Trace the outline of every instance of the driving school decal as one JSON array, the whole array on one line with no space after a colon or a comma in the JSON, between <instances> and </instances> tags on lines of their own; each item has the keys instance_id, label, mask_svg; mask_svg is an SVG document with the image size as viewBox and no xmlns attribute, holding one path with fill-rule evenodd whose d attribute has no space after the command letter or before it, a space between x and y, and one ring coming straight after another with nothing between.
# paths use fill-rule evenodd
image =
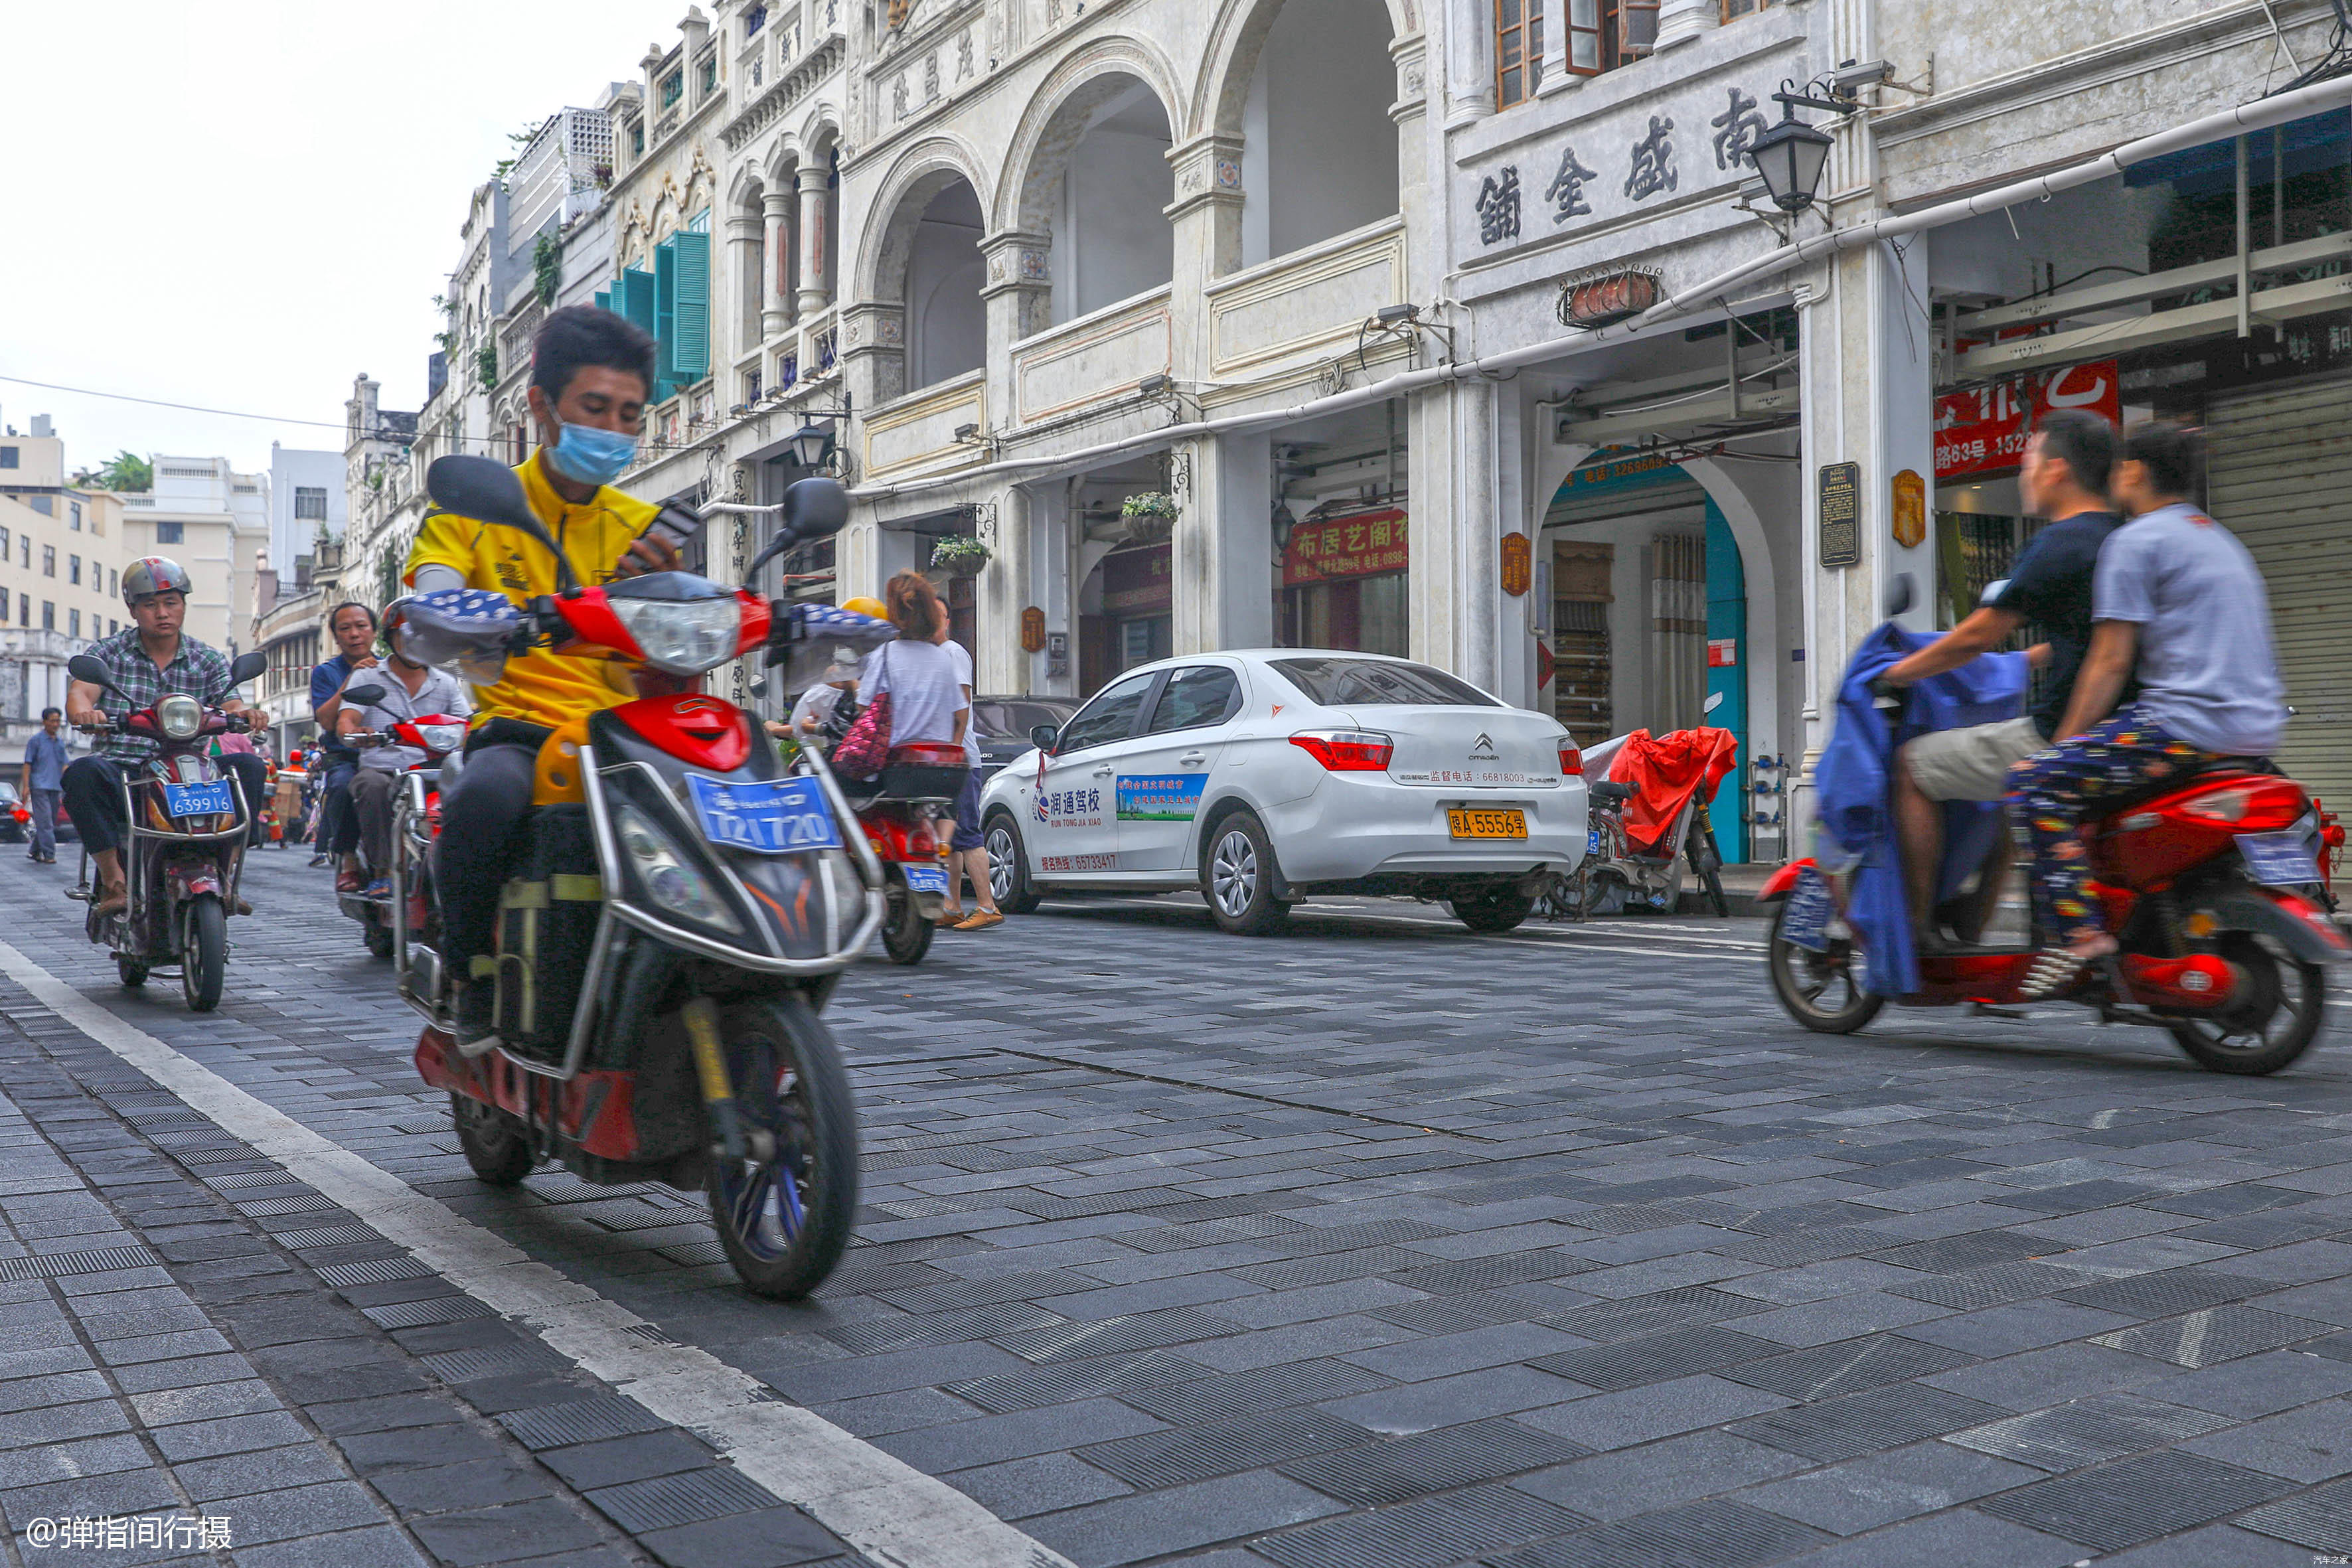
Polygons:
<instances>
[{"instance_id":1,"label":"driving school decal","mask_svg":"<svg viewBox=\"0 0 2352 1568\"><path fill-rule=\"evenodd\" d=\"M1206 778L1206 773L1180 773L1172 774L1118 777L1116 782L1116 815L1120 821L1189 821L1194 819Z\"/></svg>"},{"instance_id":2,"label":"driving school decal","mask_svg":"<svg viewBox=\"0 0 2352 1568\"><path fill-rule=\"evenodd\" d=\"M1105 826L1102 804L1102 791L1098 788L1074 788L1070 789L1039 792L1032 807L1034 820L1048 829L1067 828L1097 828Z\"/></svg>"}]
</instances>

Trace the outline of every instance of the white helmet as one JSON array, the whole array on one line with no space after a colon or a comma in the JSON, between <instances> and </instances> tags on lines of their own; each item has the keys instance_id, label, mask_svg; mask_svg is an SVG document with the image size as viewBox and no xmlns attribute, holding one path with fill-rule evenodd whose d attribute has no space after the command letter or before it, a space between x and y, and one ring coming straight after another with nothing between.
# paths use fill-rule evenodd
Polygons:
<instances>
[{"instance_id":1,"label":"white helmet","mask_svg":"<svg viewBox=\"0 0 2352 1568\"><path fill-rule=\"evenodd\" d=\"M162 556L147 556L135 561L121 574L121 589L126 605L134 606L140 599L168 592L176 592L185 596L192 595L193 584L190 574L176 562Z\"/></svg>"}]
</instances>

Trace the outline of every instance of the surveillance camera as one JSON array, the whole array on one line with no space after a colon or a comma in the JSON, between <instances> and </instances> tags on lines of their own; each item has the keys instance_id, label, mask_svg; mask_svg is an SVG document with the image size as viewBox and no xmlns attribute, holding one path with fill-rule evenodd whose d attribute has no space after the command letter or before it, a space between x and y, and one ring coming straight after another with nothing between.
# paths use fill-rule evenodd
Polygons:
<instances>
[{"instance_id":1,"label":"surveillance camera","mask_svg":"<svg viewBox=\"0 0 2352 1568\"><path fill-rule=\"evenodd\" d=\"M1894 76L1895 68L1891 62L1883 59L1862 62L1848 61L1832 71L1831 79L1839 91L1850 93L1860 88L1889 80Z\"/></svg>"}]
</instances>

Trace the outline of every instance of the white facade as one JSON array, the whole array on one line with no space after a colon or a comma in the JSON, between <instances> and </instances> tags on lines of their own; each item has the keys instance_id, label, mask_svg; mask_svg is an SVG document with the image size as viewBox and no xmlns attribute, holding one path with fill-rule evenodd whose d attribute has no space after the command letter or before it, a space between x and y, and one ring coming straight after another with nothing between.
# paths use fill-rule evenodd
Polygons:
<instances>
[{"instance_id":1,"label":"white facade","mask_svg":"<svg viewBox=\"0 0 2352 1568\"><path fill-rule=\"evenodd\" d=\"M348 521L344 456L341 452L285 448L273 441L269 476L269 565L283 584L296 579L299 561L315 556L320 538L341 539Z\"/></svg>"},{"instance_id":2,"label":"white facade","mask_svg":"<svg viewBox=\"0 0 2352 1568\"><path fill-rule=\"evenodd\" d=\"M235 472L226 458L153 454L154 485L147 496L125 498L125 556L163 555L179 563L194 580L183 631L232 657L249 645L257 577L269 542L269 476Z\"/></svg>"}]
</instances>

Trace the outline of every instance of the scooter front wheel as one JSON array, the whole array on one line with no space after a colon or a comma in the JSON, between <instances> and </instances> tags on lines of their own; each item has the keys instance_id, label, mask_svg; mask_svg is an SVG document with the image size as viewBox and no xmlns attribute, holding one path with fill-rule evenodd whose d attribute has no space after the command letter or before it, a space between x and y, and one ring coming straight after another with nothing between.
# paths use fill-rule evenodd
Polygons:
<instances>
[{"instance_id":1,"label":"scooter front wheel","mask_svg":"<svg viewBox=\"0 0 2352 1568\"><path fill-rule=\"evenodd\" d=\"M1850 1034L1869 1023L1883 1006L1885 998L1863 990L1859 967L1864 956L1847 940L1833 940L1826 952L1818 953L1781 937L1787 905L1785 901L1775 907L1767 930L1767 964L1776 996L1792 1019L1811 1031L1832 1034Z\"/></svg>"},{"instance_id":2,"label":"scooter front wheel","mask_svg":"<svg viewBox=\"0 0 2352 1568\"><path fill-rule=\"evenodd\" d=\"M852 1233L859 1183L859 1125L849 1080L835 1037L803 997L787 995L739 1004L721 1016L721 1033L740 1123L756 1148L742 1160L714 1154L707 1187L710 1212L728 1260L751 1292L775 1300L798 1300L817 1289L839 1259Z\"/></svg>"},{"instance_id":3,"label":"scooter front wheel","mask_svg":"<svg viewBox=\"0 0 2352 1568\"><path fill-rule=\"evenodd\" d=\"M208 1012L218 1006L225 986L226 947L226 911L219 897L207 893L197 896L184 906L181 963L184 994L191 1011Z\"/></svg>"}]
</instances>

